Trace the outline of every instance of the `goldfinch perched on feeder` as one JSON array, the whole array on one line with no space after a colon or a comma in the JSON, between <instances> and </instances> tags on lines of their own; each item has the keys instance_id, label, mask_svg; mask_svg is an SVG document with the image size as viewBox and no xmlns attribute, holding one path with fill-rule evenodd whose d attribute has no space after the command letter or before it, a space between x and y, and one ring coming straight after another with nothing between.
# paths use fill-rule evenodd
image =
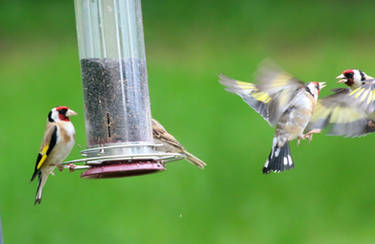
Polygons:
<instances>
[{"instance_id":1,"label":"goldfinch perched on feeder","mask_svg":"<svg viewBox=\"0 0 375 244\"><path fill-rule=\"evenodd\" d=\"M313 112L320 90L325 86L325 82L310 82L305 84L286 73L272 63L265 63L259 70L259 74L256 79L258 83L254 84L240 81L232 79L221 74L219 82L225 86L227 91L237 94L272 126L276 126L275 136L274 134L272 149L266 162L263 169L263 173L267 174L271 172L279 172L293 168L294 164L290 153L289 142L297 138L298 140L307 138L311 139L312 133L317 133L320 131L311 131L306 134L302 134Z\"/></svg>"},{"instance_id":2,"label":"goldfinch perched on feeder","mask_svg":"<svg viewBox=\"0 0 375 244\"><path fill-rule=\"evenodd\" d=\"M162 144L161 150L166 151L164 152L180 153L185 155L187 160L191 163L197 166L202 169L206 166L206 163L201 160L187 151L185 149L177 140L174 136L167 132L165 128L156 120L152 118L153 138L156 144Z\"/></svg>"},{"instance_id":3,"label":"goldfinch perched on feeder","mask_svg":"<svg viewBox=\"0 0 375 244\"><path fill-rule=\"evenodd\" d=\"M48 114L46 130L44 134L39 153L37 158L34 172L31 179L32 182L38 175L38 183L36 197L34 204L40 204L42 196L42 190L50 174L53 174L55 167L60 165L70 153L75 143L75 129L69 118L71 116L77 115L77 113L65 106L60 106L52 109Z\"/></svg>"},{"instance_id":4,"label":"goldfinch perched on feeder","mask_svg":"<svg viewBox=\"0 0 375 244\"><path fill-rule=\"evenodd\" d=\"M322 129L326 128L329 135L332 135L348 137L355 137L362 136L375 131L375 79L361 71L356 69L345 70L345 71L337 77L339 83L345 83L349 88L338 88L333 90L333 94L318 100L318 103L308 127L311 129Z\"/></svg>"}]
</instances>

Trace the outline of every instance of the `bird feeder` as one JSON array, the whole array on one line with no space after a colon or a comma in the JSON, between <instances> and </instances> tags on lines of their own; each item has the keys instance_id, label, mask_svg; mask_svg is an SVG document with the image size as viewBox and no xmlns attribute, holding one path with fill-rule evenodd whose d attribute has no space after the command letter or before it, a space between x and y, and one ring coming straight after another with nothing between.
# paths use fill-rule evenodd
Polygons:
<instances>
[{"instance_id":1,"label":"bird feeder","mask_svg":"<svg viewBox=\"0 0 375 244\"><path fill-rule=\"evenodd\" d=\"M76 164L75 169L89 169L81 175L87 178L99 178L118 177L150 173L164 170L164 163L170 161L181 159L182 155L158 151L153 139L151 121L151 116L142 19L141 0L75 0L75 6L78 42L84 98L85 117L87 148L81 152L83 159L73 160L65 164Z\"/></svg>"}]
</instances>

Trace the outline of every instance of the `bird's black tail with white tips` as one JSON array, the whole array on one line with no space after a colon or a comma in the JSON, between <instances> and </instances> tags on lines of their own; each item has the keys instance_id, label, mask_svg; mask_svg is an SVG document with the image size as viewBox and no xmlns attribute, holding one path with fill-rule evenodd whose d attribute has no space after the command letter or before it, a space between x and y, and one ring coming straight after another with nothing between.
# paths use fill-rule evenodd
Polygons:
<instances>
[{"instance_id":1,"label":"bird's black tail with white tips","mask_svg":"<svg viewBox=\"0 0 375 244\"><path fill-rule=\"evenodd\" d=\"M37 188L36 197L34 203L34 205L40 204L42 199L42 192L45 184L47 180L49 175L40 171L38 173L38 184Z\"/></svg>"},{"instance_id":2,"label":"bird's black tail with white tips","mask_svg":"<svg viewBox=\"0 0 375 244\"><path fill-rule=\"evenodd\" d=\"M288 170L295 167L294 166L293 161L290 153L290 149L288 141L284 143L285 144L280 147L279 148L278 143L276 138L274 138L273 143L273 147L269 156L264 166L263 171L264 174L269 174L271 171L276 172L281 172L285 170Z\"/></svg>"},{"instance_id":3,"label":"bird's black tail with white tips","mask_svg":"<svg viewBox=\"0 0 375 244\"><path fill-rule=\"evenodd\" d=\"M40 171L36 174L38 174L38 184L37 188L36 197L34 203L34 205L39 204L41 203L42 187L43 187L42 184L42 176Z\"/></svg>"}]
</instances>

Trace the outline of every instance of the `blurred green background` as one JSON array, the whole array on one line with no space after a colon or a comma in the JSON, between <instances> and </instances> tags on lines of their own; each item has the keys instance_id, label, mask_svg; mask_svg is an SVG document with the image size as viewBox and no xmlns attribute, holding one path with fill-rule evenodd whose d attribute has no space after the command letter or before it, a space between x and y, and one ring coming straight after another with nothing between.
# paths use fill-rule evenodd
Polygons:
<instances>
[{"instance_id":1,"label":"blurred green background","mask_svg":"<svg viewBox=\"0 0 375 244\"><path fill-rule=\"evenodd\" d=\"M68 159L77 159L85 144L82 91L75 29L73 1L43 0L36 1L14 0L0 3L0 95L1 99L0 144L0 206L5 243L187 243L375 243L375 164L373 160L374 135L353 139L316 135L311 143L304 142L299 146L292 142L292 151L296 165L295 169L281 174L263 175L261 170L271 148L273 129L238 97L225 91L217 81L217 74L222 72L238 79L251 81L258 63L268 56L301 80L327 81L329 86L321 94L326 96L331 88L336 88L335 77L346 68L359 68L374 76L375 31L373 21L375 2L365 1L231 1L168 0L160 1L142 0L152 114L192 152L208 163L207 168L202 171L185 161L170 163L164 173L138 177L103 180L82 180L78 173L57 172L55 177L51 176L44 190L44 199L40 206L33 205L37 182L29 183L49 109L57 105L68 105L81 115L73 119L77 132L77 141L82 147L76 146Z\"/></svg>"}]
</instances>

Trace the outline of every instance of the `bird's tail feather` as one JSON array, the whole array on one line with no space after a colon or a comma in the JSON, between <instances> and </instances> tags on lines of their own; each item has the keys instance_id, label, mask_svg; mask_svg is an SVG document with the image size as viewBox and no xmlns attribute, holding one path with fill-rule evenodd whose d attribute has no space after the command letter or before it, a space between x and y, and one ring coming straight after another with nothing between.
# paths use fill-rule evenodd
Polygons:
<instances>
[{"instance_id":1,"label":"bird's tail feather","mask_svg":"<svg viewBox=\"0 0 375 244\"><path fill-rule=\"evenodd\" d=\"M271 151L267 161L266 162L263 169L263 173L266 174L270 173L271 171L276 172L280 172L294 168L294 164L290 153L290 149L288 141L282 146L280 147L279 148L277 140L278 139L274 138L272 151Z\"/></svg>"},{"instance_id":2,"label":"bird's tail feather","mask_svg":"<svg viewBox=\"0 0 375 244\"><path fill-rule=\"evenodd\" d=\"M197 166L202 169L206 166L206 163L201 160L195 156L190 153L185 151L184 154L186 155L186 159L193 164Z\"/></svg>"},{"instance_id":3,"label":"bird's tail feather","mask_svg":"<svg viewBox=\"0 0 375 244\"><path fill-rule=\"evenodd\" d=\"M38 175L38 171L36 170L35 170L32 176L30 181L32 182L37 175Z\"/></svg>"},{"instance_id":4,"label":"bird's tail feather","mask_svg":"<svg viewBox=\"0 0 375 244\"><path fill-rule=\"evenodd\" d=\"M43 188L48 177L49 176L45 177L42 173L43 172L38 172L38 183L36 197L34 203L34 205L39 204L41 203L42 195Z\"/></svg>"}]
</instances>

